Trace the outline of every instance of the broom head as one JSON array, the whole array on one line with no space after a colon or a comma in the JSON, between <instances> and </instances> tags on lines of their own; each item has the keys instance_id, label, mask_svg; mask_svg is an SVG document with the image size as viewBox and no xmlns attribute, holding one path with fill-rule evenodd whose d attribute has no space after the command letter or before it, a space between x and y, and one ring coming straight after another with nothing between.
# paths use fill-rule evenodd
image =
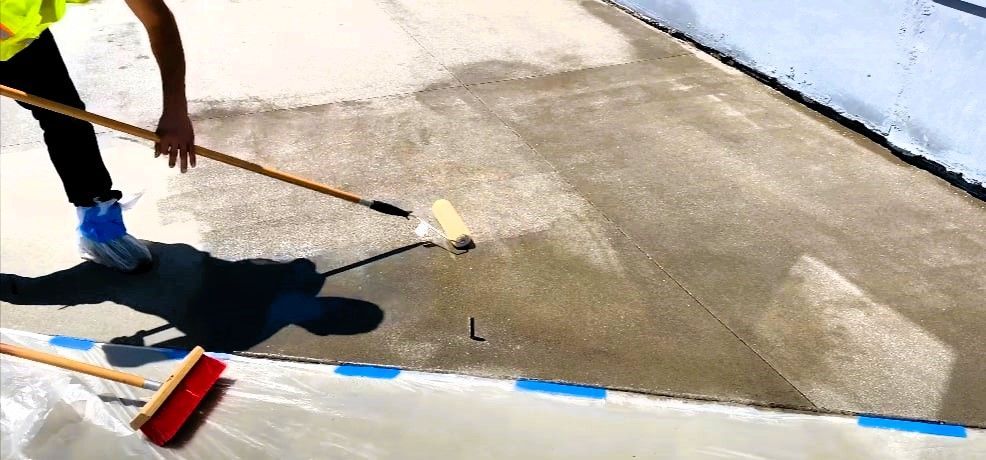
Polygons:
<instances>
[{"instance_id":1,"label":"broom head","mask_svg":"<svg viewBox=\"0 0 986 460\"><path fill-rule=\"evenodd\" d=\"M194 347L176 370L162 385L131 422L131 427L142 431L153 443L162 446L172 439L219 378L226 366L223 362L205 355L202 347Z\"/></svg>"}]
</instances>

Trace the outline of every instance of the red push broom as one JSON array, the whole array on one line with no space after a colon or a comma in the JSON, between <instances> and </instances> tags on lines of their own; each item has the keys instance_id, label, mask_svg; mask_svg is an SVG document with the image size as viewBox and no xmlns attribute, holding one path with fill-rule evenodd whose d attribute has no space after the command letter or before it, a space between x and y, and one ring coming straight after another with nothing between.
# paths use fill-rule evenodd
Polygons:
<instances>
[{"instance_id":1,"label":"red push broom","mask_svg":"<svg viewBox=\"0 0 986 460\"><path fill-rule=\"evenodd\" d=\"M174 372L163 382L157 382L143 377L93 365L55 355L8 344L0 343L0 353L6 354L67 369L126 384L155 391L154 395L144 405L130 424L134 430L140 429L154 444L162 446L173 437L216 382L226 366L223 362L205 355L201 346L191 350Z\"/></svg>"}]
</instances>

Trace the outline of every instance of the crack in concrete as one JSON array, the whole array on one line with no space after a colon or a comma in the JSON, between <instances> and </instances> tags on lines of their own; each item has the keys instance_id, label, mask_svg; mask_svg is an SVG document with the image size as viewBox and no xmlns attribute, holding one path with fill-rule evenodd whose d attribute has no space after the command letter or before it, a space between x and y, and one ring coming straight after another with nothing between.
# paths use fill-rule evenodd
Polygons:
<instances>
[{"instance_id":1,"label":"crack in concrete","mask_svg":"<svg viewBox=\"0 0 986 460\"><path fill-rule=\"evenodd\" d=\"M39 144L44 142L43 138L39 140L37 140L20 142L16 143L6 144L0 144L0 154L4 154L1 149L8 148L26 146ZM104 134L116 132L112 130L107 128L99 129L99 125L93 125L98 129L95 129L95 134L98 136Z\"/></svg>"},{"instance_id":2,"label":"crack in concrete","mask_svg":"<svg viewBox=\"0 0 986 460\"><path fill-rule=\"evenodd\" d=\"M644 63L674 58L691 55L687 52L668 56L640 59L603 65L583 67L582 68L524 76L508 78L476 83L467 84L463 87L473 87L499 83L550 77L593 70L617 67L633 64Z\"/></svg>"}]
</instances>

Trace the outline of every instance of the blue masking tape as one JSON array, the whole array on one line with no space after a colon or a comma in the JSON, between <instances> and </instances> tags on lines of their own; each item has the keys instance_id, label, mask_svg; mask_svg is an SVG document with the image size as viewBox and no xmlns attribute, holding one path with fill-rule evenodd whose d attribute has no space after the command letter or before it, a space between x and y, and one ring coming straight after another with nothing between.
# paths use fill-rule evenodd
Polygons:
<instances>
[{"instance_id":1,"label":"blue masking tape","mask_svg":"<svg viewBox=\"0 0 986 460\"><path fill-rule=\"evenodd\" d=\"M343 376L360 377L383 379L392 379L397 377L401 373L400 369L394 368L374 366L354 365L340 365L335 369L335 373Z\"/></svg>"},{"instance_id":2,"label":"blue masking tape","mask_svg":"<svg viewBox=\"0 0 986 460\"><path fill-rule=\"evenodd\" d=\"M857 418L859 426L921 433L962 438L966 437L966 430L964 426L934 423L894 419L878 417L861 416Z\"/></svg>"},{"instance_id":3,"label":"blue masking tape","mask_svg":"<svg viewBox=\"0 0 986 460\"><path fill-rule=\"evenodd\" d=\"M90 340L64 336L54 336L49 339L48 343L51 345L66 348L86 351L90 349L94 346L94 342Z\"/></svg>"},{"instance_id":4,"label":"blue masking tape","mask_svg":"<svg viewBox=\"0 0 986 460\"><path fill-rule=\"evenodd\" d=\"M158 348L157 351L165 355L168 359L179 360L184 358L188 354L187 350L174 349L170 348Z\"/></svg>"},{"instance_id":5,"label":"blue masking tape","mask_svg":"<svg viewBox=\"0 0 986 460\"><path fill-rule=\"evenodd\" d=\"M516 382L516 388L520 390L527 391L541 392L594 399L604 399L606 396L606 389L586 386L555 383L535 380L521 379Z\"/></svg>"}]
</instances>

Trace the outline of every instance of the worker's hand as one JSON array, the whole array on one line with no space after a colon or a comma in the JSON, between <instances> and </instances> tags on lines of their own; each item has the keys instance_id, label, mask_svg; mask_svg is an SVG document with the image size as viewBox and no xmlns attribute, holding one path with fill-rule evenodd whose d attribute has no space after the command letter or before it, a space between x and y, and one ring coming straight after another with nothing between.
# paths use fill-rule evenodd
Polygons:
<instances>
[{"instance_id":1,"label":"worker's hand","mask_svg":"<svg viewBox=\"0 0 986 460\"><path fill-rule=\"evenodd\" d=\"M165 109L160 119L156 133L159 139L155 146L155 158L164 155L169 155L169 167L173 168L180 161L181 172L185 173L189 166L195 167L196 163L194 148L194 133L192 124L186 111Z\"/></svg>"}]
</instances>

